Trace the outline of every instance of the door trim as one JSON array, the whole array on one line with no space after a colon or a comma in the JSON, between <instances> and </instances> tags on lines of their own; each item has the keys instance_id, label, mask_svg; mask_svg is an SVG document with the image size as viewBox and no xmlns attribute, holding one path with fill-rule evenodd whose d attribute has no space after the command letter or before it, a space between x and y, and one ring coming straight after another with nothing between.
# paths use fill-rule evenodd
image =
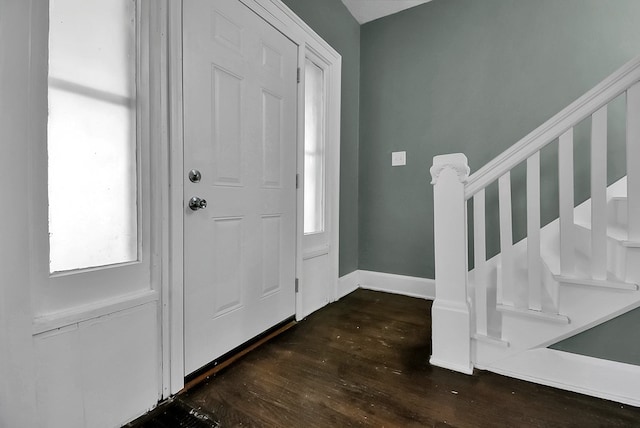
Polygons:
<instances>
[{"instance_id":1,"label":"door trim","mask_svg":"<svg viewBox=\"0 0 640 428\"><path fill-rule=\"evenodd\" d=\"M163 218L163 230L168 236L168 245L162 251L168 262L162 273L162 346L163 352L162 395L165 399L184 388L184 233L183 147L182 38L182 1L168 1L168 56L167 60L168 78L169 142L168 146L169 168L169 184L167 218ZM334 280L330 292L333 301L337 299L338 273L339 170L340 133L341 56L283 3L279 0L239 0L295 43L298 47L298 66L304 71L305 50L310 49L325 60L329 65L330 92L329 101L328 136L334 149L333 157L327 159L334 167L334 172L327 181L328 193L331 203L330 215L333 226L330 239L331 276ZM303 162L304 92L299 85L297 113L297 172L301 175ZM303 224L302 211L302 186L297 190L296 277L301 278L303 258L302 249ZM300 292L296 296L296 317L300 320Z\"/></svg>"},{"instance_id":2,"label":"door trim","mask_svg":"<svg viewBox=\"0 0 640 428\"><path fill-rule=\"evenodd\" d=\"M162 327L163 371L162 387L164 399L181 390L184 386L184 284L183 223L184 219L183 158L183 110L182 71L182 1L168 1L168 68L169 142L169 161L168 236L169 234L167 281L163 283Z\"/></svg>"}]
</instances>

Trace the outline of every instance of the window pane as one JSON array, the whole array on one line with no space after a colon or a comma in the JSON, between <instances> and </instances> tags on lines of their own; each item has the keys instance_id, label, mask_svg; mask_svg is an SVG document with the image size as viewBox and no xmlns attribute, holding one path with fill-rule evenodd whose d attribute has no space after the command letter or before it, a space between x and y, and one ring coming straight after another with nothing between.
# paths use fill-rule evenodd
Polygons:
<instances>
[{"instance_id":1,"label":"window pane","mask_svg":"<svg viewBox=\"0 0 640 428\"><path fill-rule=\"evenodd\" d=\"M305 144L304 219L304 234L320 233L324 231L324 211L325 197L324 174L325 162L324 119L325 103L324 70L306 58L305 63Z\"/></svg>"},{"instance_id":2,"label":"window pane","mask_svg":"<svg viewBox=\"0 0 640 428\"><path fill-rule=\"evenodd\" d=\"M137 191L135 67L136 61L135 0L50 0L49 67L48 174L50 257L50 272L56 272L133 261L137 259Z\"/></svg>"}]
</instances>

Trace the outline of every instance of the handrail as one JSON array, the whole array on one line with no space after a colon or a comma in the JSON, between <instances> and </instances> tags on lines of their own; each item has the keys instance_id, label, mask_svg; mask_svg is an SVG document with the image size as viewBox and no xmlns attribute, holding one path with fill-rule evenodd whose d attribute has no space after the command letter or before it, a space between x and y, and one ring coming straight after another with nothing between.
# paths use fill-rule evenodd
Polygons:
<instances>
[{"instance_id":1,"label":"handrail","mask_svg":"<svg viewBox=\"0 0 640 428\"><path fill-rule=\"evenodd\" d=\"M469 199L476 193L490 184L554 140L570 128L576 125L625 91L632 85L640 80L640 55L627 63L588 92L492 160L469 177L465 187L465 199Z\"/></svg>"}]
</instances>

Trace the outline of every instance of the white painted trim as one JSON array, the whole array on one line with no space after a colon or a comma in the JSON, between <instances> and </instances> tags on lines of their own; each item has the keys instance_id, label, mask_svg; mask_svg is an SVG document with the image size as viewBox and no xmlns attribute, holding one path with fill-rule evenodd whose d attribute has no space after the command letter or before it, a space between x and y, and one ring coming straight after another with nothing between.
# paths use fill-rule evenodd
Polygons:
<instances>
[{"instance_id":1,"label":"white painted trim","mask_svg":"<svg viewBox=\"0 0 640 428\"><path fill-rule=\"evenodd\" d=\"M469 167L466 156L460 153L435 156L430 171L432 176L434 208L434 234L435 260L435 299L431 308L432 330L432 360L436 364L450 368L459 366L464 373L473 368L471 357L471 333L475 319L471 312L468 290L469 285L467 251L467 206L464 195L465 184L468 178Z\"/></svg>"},{"instance_id":2,"label":"white painted trim","mask_svg":"<svg viewBox=\"0 0 640 428\"><path fill-rule=\"evenodd\" d=\"M307 234L303 234L302 240L303 244L303 259L307 259L306 254L322 247L329 247L333 220L330 214L333 200L329 193L333 188L330 184L333 166L331 162L334 148L329 129L332 111L331 100L331 81L330 76L331 62L321 55L316 53L313 47L306 43L301 47L299 85L301 100L301 114L299 142L299 148L303 156L300 162L300 178L299 183L303 200L306 185L305 162L304 154L305 146L306 88L306 64L307 60L322 70L322 86L324 93L324 99L322 115L322 138L324 146L323 157L323 189L325 202L322 207L323 211L323 225L322 230ZM304 214L302 220L304 227Z\"/></svg>"},{"instance_id":3,"label":"white painted trim","mask_svg":"<svg viewBox=\"0 0 640 428\"><path fill-rule=\"evenodd\" d=\"M476 334L472 335L472 337L474 340L486 343L504 348L506 348L510 347L510 342L502 339L486 335Z\"/></svg>"},{"instance_id":4,"label":"white painted trim","mask_svg":"<svg viewBox=\"0 0 640 428\"><path fill-rule=\"evenodd\" d=\"M158 141L153 140L159 127L160 105L155 102L157 85L152 88L152 79L159 77L152 74L159 70L151 62L157 60L161 40L149 37L158 24L153 20L154 2L139 2L140 8L137 13L139 30L136 39L136 56L138 101L137 110L137 149L138 257L137 261L53 274L49 274L48 201L47 109L48 41L48 27L49 11L48 2L33 2L34 23L31 34L32 74L30 84L31 105L30 109L29 198L30 283L32 300L33 323L39 325L43 319L48 319L57 314L76 313L83 314L87 307L92 307L99 302L107 302L144 291L149 288L159 289L159 284L152 282L159 277L160 264L156 256L161 253L160 242L151 236L160 221L160 215L155 210L158 195L151 177L153 172L160 167L157 163ZM139 76L152 76L145 80Z\"/></svg>"},{"instance_id":5,"label":"white painted trim","mask_svg":"<svg viewBox=\"0 0 640 428\"><path fill-rule=\"evenodd\" d=\"M358 271L359 287L365 289L379 291L431 300L435 300L435 280L431 279L385 273L362 270Z\"/></svg>"},{"instance_id":6,"label":"white painted trim","mask_svg":"<svg viewBox=\"0 0 640 428\"><path fill-rule=\"evenodd\" d=\"M633 283L621 281L615 278L612 278L604 280L587 278L582 278L575 276L552 275L554 279L560 283L568 285L575 285L585 287L598 287L615 289L633 291L638 291L638 285Z\"/></svg>"},{"instance_id":7,"label":"white painted trim","mask_svg":"<svg viewBox=\"0 0 640 428\"><path fill-rule=\"evenodd\" d=\"M300 292L300 285L304 280L304 245L303 241L304 235L304 162L305 158L304 153L304 132L305 126L304 109L305 99L303 87L304 83L304 77L303 73L305 60L303 50L305 49L298 44L298 70L300 70L300 80L297 87L297 134L296 151L297 149L296 182L297 186L296 193L296 263L295 267L296 271L296 279L298 282L298 292L296 292L296 321L304 320L303 303L303 297L304 291Z\"/></svg>"},{"instance_id":8,"label":"white painted trim","mask_svg":"<svg viewBox=\"0 0 640 428\"><path fill-rule=\"evenodd\" d=\"M360 271L357 270L350 273L339 278L338 283L338 289L337 296L336 300L340 299L345 296L349 294L359 288L359 275Z\"/></svg>"},{"instance_id":9,"label":"white painted trim","mask_svg":"<svg viewBox=\"0 0 640 428\"><path fill-rule=\"evenodd\" d=\"M327 129L328 133L327 137L332 141L332 147L327 160L333 169L329 171L330 175L327 181L327 185L331 192L329 214L332 226L331 227L329 243L331 250L329 257L331 261L331 277L333 280L333 297L337 299L339 271L339 235L340 213L340 176L341 126L342 58L336 51L337 57L333 58L333 63L330 69L330 80L328 106L329 110L327 117Z\"/></svg>"},{"instance_id":10,"label":"white painted trim","mask_svg":"<svg viewBox=\"0 0 640 428\"><path fill-rule=\"evenodd\" d=\"M465 198L468 199L476 193L525 160L572 127L615 98L640 79L640 57L636 57L604 80L591 90L512 146L470 176L465 187Z\"/></svg>"},{"instance_id":11,"label":"white painted trim","mask_svg":"<svg viewBox=\"0 0 640 428\"><path fill-rule=\"evenodd\" d=\"M640 120L637 119L640 117L640 81L629 88L626 94L626 110L627 114L626 127L627 186L627 240L636 242L640 241L640 219L638 215L640 211L640 172L637 167L637 160L640 156Z\"/></svg>"},{"instance_id":12,"label":"white painted trim","mask_svg":"<svg viewBox=\"0 0 640 428\"><path fill-rule=\"evenodd\" d=\"M341 58L328 56L322 50L320 46L306 40L301 48L299 61L301 73L300 88L300 96L299 151L301 156L299 165L301 198L305 184L304 163L304 92L306 76L306 59L310 60L323 70L326 100L324 108L325 128L325 157L324 161L325 169L324 183L325 193L325 227L323 232L302 236L303 265L308 260L322 255L321 250L326 247L328 268L333 282L327 285L331 287L327 294L330 301L336 300L338 291L339 261L338 253L339 249L339 195L340 185L339 181L340 165L340 117L341 77ZM303 291L309 289L305 286L306 280L303 273L300 277ZM305 212L302 205L301 213ZM304 222L303 215L300 222ZM298 318L302 315L297 313Z\"/></svg>"},{"instance_id":13,"label":"white painted trim","mask_svg":"<svg viewBox=\"0 0 640 428\"><path fill-rule=\"evenodd\" d=\"M547 312L535 310L518 308L513 306L507 305L500 305L496 305L496 310L505 314L519 316L541 320L555 323L560 324L570 324L570 320L567 316L560 314L555 314Z\"/></svg>"},{"instance_id":14,"label":"white painted trim","mask_svg":"<svg viewBox=\"0 0 640 428\"><path fill-rule=\"evenodd\" d=\"M43 333L51 330L63 328L70 325L75 324L125 310L151 302L159 300L159 293L155 290L144 290L144 291L132 293L124 296L117 296L113 298L89 303L85 305L74 307L69 310L59 312L35 318L33 322L32 334L34 335Z\"/></svg>"},{"instance_id":15,"label":"white painted trim","mask_svg":"<svg viewBox=\"0 0 640 428\"><path fill-rule=\"evenodd\" d=\"M471 366L453 364L447 361L441 360L432 356L431 355L429 362L431 365L461 373L469 375L473 375L473 367Z\"/></svg>"},{"instance_id":16,"label":"white painted trim","mask_svg":"<svg viewBox=\"0 0 640 428\"><path fill-rule=\"evenodd\" d=\"M635 406L640 406L640 366L599 359L545 348L539 348L522 353L487 367L476 365L476 367L514 378L567 390Z\"/></svg>"},{"instance_id":17,"label":"white painted trim","mask_svg":"<svg viewBox=\"0 0 640 428\"><path fill-rule=\"evenodd\" d=\"M337 300L354 291L359 288L376 291L386 292L392 294L402 295L430 300L435 300L435 280L433 279L362 270L356 270L339 278L338 287Z\"/></svg>"},{"instance_id":18,"label":"white painted trim","mask_svg":"<svg viewBox=\"0 0 640 428\"><path fill-rule=\"evenodd\" d=\"M321 256L329 254L331 249L331 246L327 244L316 248L312 248L307 250L303 250L303 260L307 260Z\"/></svg>"},{"instance_id":19,"label":"white painted trim","mask_svg":"<svg viewBox=\"0 0 640 428\"><path fill-rule=\"evenodd\" d=\"M153 102L158 107L152 111L156 115L154 121L159 126L152 126L150 133L153 148L150 152L151 168L151 184L152 223L151 240L152 244L151 259L151 286L157 295L158 360L159 364L158 385L158 400L169 397L171 369L170 364L164 362L170 362L170 344L171 336L169 318L171 250L170 231L170 194L171 190L169 186L171 171L169 161L169 134L170 130L169 115L169 72L168 21L168 0L162 0L149 4L151 25L150 32L151 55L150 64L150 83ZM163 183L156 186L152 183Z\"/></svg>"},{"instance_id":20,"label":"white painted trim","mask_svg":"<svg viewBox=\"0 0 640 428\"><path fill-rule=\"evenodd\" d=\"M306 43L319 50L318 52L321 56L328 57L335 63L341 60L341 55L286 5L280 0L240 0L245 3L254 2L258 4L273 15L276 19L287 26L288 32L296 32L299 38L304 38ZM262 14L262 16L279 29L280 27L275 24Z\"/></svg>"},{"instance_id":21,"label":"white painted trim","mask_svg":"<svg viewBox=\"0 0 640 428\"><path fill-rule=\"evenodd\" d=\"M35 132L30 111L38 106L38 99L33 97L32 86L40 77L37 58L39 53L31 48L33 34L41 30L40 8L34 6L38 1L27 0L14 2L3 2L0 7L0 50L4 59L0 68L0 137L3 154L0 158L0 196L6 205L0 212L0 273L0 353L0 377L2 384L0 388L0 427L24 427L37 425L37 396L35 387L36 369L34 344L30 333L32 321L29 259L31 255L27 238L32 222L31 213L32 209L29 182L33 173L31 159ZM10 207L17 201L22 201L22 207Z\"/></svg>"},{"instance_id":22,"label":"white painted trim","mask_svg":"<svg viewBox=\"0 0 640 428\"><path fill-rule=\"evenodd\" d=\"M184 211L183 206L183 123L182 62L182 2L176 1L168 1L168 47L169 53L168 68L169 142L170 188L168 204L169 208L169 258L170 262L167 294L168 300L163 302L163 307L168 306L168 310L163 311L163 328L169 329L169 344L163 342L163 346L169 346L169 361L162 361L163 366L169 365L169 385L163 385L163 392L167 387L170 395L177 393L184 387L184 323L183 224Z\"/></svg>"}]
</instances>

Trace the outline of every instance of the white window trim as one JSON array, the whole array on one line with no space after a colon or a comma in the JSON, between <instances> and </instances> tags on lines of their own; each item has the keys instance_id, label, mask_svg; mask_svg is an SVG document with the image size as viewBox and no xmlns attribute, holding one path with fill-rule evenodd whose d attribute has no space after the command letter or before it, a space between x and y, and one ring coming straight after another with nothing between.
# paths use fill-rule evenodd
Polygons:
<instances>
[{"instance_id":1,"label":"white window trim","mask_svg":"<svg viewBox=\"0 0 640 428\"><path fill-rule=\"evenodd\" d=\"M152 77L146 81L137 81L140 103L138 107L138 235L138 261L50 274L48 261L49 245L48 233L47 140L48 111L46 102L48 89L48 31L49 9L48 2L34 4L32 15L33 28L29 104L34 126L30 129L29 168L31 175L29 182L30 244L30 268L33 317L33 334L38 334L158 300L160 296L159 268L160 240L155 238L160 232L161 216L156 214L162 202L159 195L161 190L150 184L161 182L164 172L160 159L155 153L161 144L154 136L156 125L150 125L151 121L160 126L162 122L161 108L150 100L161 87L154 85L162 72L157 65L163 42L159 6L145 0L139 2L137 22L139 26L137 45L138 56L137 75ZM90 203L90 195L78 195L79 201ZM78 296L77 290L82 290L82 295Z\"/></svg>"},{"instance_id":2,"label":"white window trim","mask_svg":"<svg viewBox=\"0 0 640 428\"><path fill-rule=\"evenodd\" d=\"M24 190L23 201L17 200L16 204L24 202L28 216L24 239L28 244L28 256L24 261L24 269L28 274L23 284L12 285L27 291L17 310L21 311L20 318L28 322L33 337L21 358L31 367L39 352L33 344L41 338L71 331L81 324L120 312L131 312L142 306L157 308L158 316L153 326L135 326L150 335L166 334L161 328L160 305L161 292L168 290L169 246L168 200L169 194L167 42L167 0L140 0L143 26L139 32L146 34L138 42L141 47L137 75L148 77L137 90L144 92L140 99L144 101L138 119L142 136L137 148L139 193L143 196L138 200L139 232L139 261L53 274L49 272L48 250L47 119L49 20L49 1L26 1L28 12L28 66L26 108L29 126L25 133L28 144L22 169L15 176ZM160 370L168 372L168 358L164 358L164 351L159 345L155 351L164 364L157 372L160 381ZM79 201L90 201L91 195L78 195ZM161 382L158 382L157 398L162 398ZM137 273L132 280L131 269L137 269ZM168 304L168 299L163 297L162 303Z\"/></svg>"},{"instance_id":3,"label":"white window trim","mask_svg":"<svg viewBox=\"0 0 640 428\"><path fill-rule=\"evenodd\" d=\"M327 197L328 193L327 184L332 173L327 170L332 168L328 161L330 157L333 147L328 137L328 117L331 110L329 106L330 98L330 78L328 71L330 64L323 58L315 53L311 47L305 45L305 49L304 59L310 61L322 70L323 74L323 88L324 92L323 107L323 132L322 139L324 155L323 164L323 196L324 200L323 205L323 229L320 231L305 233L303 239L308 242L303 249L303 253L309 253L308 247L316 249L322 246L326 246L328 240L327 236L331 229L329 212L330 212L330 201ZM306 63L305 67L301 69L301 89L306 92ZM301 175L301 186L304 190L306 174ZM303 134L303 147L306 147L306 135ZM303 172L306 165L306 159L303 157ZM307 124L303 124L304 130Z\"/></svg>"}]
</instances>

